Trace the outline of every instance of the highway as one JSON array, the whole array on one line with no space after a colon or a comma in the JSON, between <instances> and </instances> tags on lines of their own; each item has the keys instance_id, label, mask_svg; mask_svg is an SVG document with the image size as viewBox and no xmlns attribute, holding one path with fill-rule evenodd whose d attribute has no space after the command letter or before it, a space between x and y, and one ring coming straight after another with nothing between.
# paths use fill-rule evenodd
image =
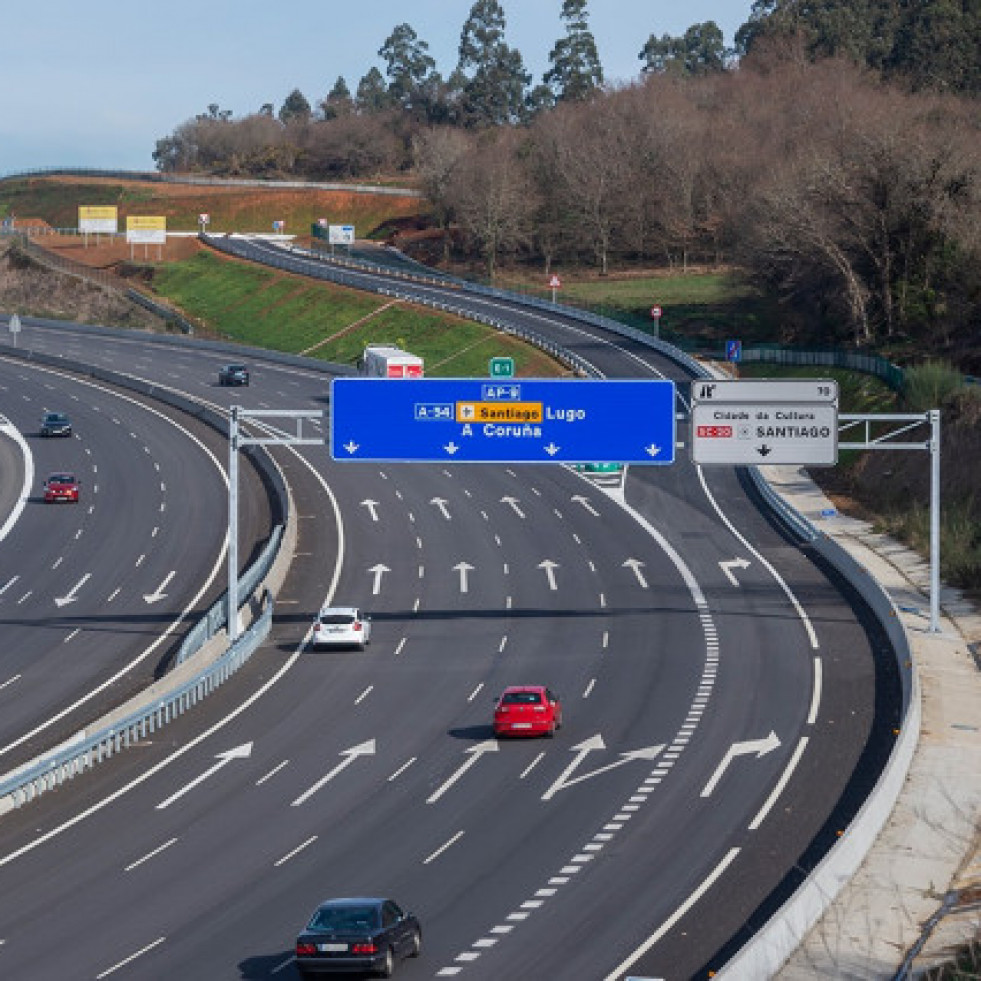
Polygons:
<instances>
[{"instance_id":1,"label":"highway","mask_svg":"<svg viewBox=\"0 0 981 981\"><path fill-rule=\"evenodd\" d=\"M291 940L319 900L345 894L390 894L421 917L424 955L399 967L402 977L699 977L787 887L860 803L884 754L895 707L884 643L860 602L760 510L737 471L693 468L683 450L671 468L631 468L623 487L611 487L559 466L331 463L326 452L307 449L274 450L294 495L300 536L269 639L240 673L204 703L129 753L0 821L0 959L5 977L292 977ZM19 343L146 377L214 402L215 353L123 335L90 334L32 324ZM519 313L609 377L673 377L685 388L682 369L650 349L538 311ZM567 723L553 741L494 741L489 727L493 699L504 685L544 682L562 695ZM324 408L327 375L253 356L253 385L219 396L253 408ZM372 611L373 641L365 653L305 649L309 621L325 597Z\"/></svg>"}]
</instances>

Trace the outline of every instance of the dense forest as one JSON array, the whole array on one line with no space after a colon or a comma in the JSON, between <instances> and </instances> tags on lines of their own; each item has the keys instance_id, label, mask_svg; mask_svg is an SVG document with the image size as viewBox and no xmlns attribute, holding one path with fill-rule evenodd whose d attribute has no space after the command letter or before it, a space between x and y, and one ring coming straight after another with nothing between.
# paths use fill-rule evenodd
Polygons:
<instances>
[{"instance_id":1,"label":"dense forest","mask_svg":"<svg viewBox=\"0 0 981 981\"><path fill-rule=\"evenodd\" d=\"M857 346L885 344L947 352L965 370L981 374L977 324L981 310L981 116L981 4L970 0L756 0L730 51L714 21L691 26L681 38L652 34L638 45L639 80L625 86L607 86L589 25L588 0L562 0L564 35L555 41L544 77L534 86L519 51L507 45L505 14L497 0L476 0L461 30L458 64L445 79L410 24L398 24L377 52L385 71L373 66L352 91L341 77L315 107L295 89L276 112L271 103L240 119L215 104L158 142L154 156L161 171L202 171L219 175L327 179L401 176L418 182L428 195L444 256L480 256L491 276L500 261L593 264L600 272L642 261L684 268L695 263L737 263L784 303L787 335Z\"/></svg>"}]
</instances>

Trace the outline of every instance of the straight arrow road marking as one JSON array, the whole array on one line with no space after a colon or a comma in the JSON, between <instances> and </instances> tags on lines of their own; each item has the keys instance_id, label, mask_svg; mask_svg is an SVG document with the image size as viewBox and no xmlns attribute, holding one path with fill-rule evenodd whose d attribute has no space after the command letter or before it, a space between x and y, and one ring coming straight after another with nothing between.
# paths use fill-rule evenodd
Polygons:
<instances>
[{"instance_id":1,"label":"straight arrow road marking","mask_svg":"<svg viewBox=\"0 0 981 981\"><path fill-rule=\"evenodd\" d=\"M374 578L372 588L372 594L377 596L380 592L381 586L381 581L384 573L391 571L387 566L380 563L368 569L368 571L374 574Z\"/></svg>"},{"instance_id":2,"label":"straight arrow road marking","mask_svg":"<svg viewBox=\"0 0 981 981\"><path fill-rule=\"evenodd\" d=\"M164 591L176 574L176 571L171 571L152 594L144 594L143 598L146 603L152 604L166 597L167 594Z\"/></svg>"},{"instance_id":3,"label":"straight arrow road marking","mask_svg":"<svg viewBox=\"0 0 981 981\"><path fill-rule=\"evenodd\" d=\"M782 743L772 730L770 734L763 739L734 743L726 753L721 762L701 793L701 798L710 796L729 765L735 757L742 755L750 755L755 753L758 759L779 747Z\"/></svg>"},{"instance_id":4,"label":"straight arrow road marking","mask_svg":"<svg viewBox=\"0 0 981 981\"><path fill-rule=\"evenodd\" d=\"M248 758L251 754L253 743L249 742L240 746L217 755L218 762L175 793L157 805L156 809L160 810L164 809L216 773L233 760Z\"/></svg>"},{"instance_id":5,"label":"straight arrow road marking","mask_svg":"<svg viewBox=\"0 0 981 981\"><path fill-rule=\"evenodd\" d=\"M623 562L623 567L632 569L639 583L642 588L648 588L648 584L644 576L641 571L645 564L641 561L633 558L631 558Z\"/></svg>"},{"instance_id":6,"label":"straight arrow road marking","mask_svg":"<svg viewBox=\"0 0 981 981\"><path fill-rule=\"evenodd\" d=\"M346 758L323 777L292 802L291 806L296 807L301 805L327 783L333 779L341 772L355 761L359 756L372 755L376 754L376 742L373 738L363 743L342 751L338 754Z\"/></svg>"},{"instance_id":7,"label":"straight arrow road marking","mask_svg":"<svg viewBox=\"0 0 981 981\"><path fill-rule=\"evenodd\" d=\"M434 803L449 789L485 754L489 752L496 752L500 749L496 740L490 739L471 747L465 751L469 756L465 763L426 799L428 804Z\"/></svg>"},{"instance_id":8,"label":"straight arrow road marking","mask_svg":"<svg viewBox=\"0 0 981 981\"><path fill-rule=\"evenodd\" d=\"M373 522L378 522L378 514L377 512L378 502L370 499L366 499L359 504L367 508Z\"/></svg>"},{"instance_id":9,"label":"straight arrow road marking","mask_svg":"<svg viewBox=\"0 0 981 981\"><path fill-rule=\"evenodd\" d=\"M616 761L570 779L571 774L576 770L591 752L606 749L602 735L598 734L572 747L576 754L573 760L546 792L542 796L541 800L549 800L560 790L619 767L635 760L654 760L664 748L663 744L639 749L619 754L622 758Z\"/></svg>"},{"instance_id":10,"label":"straight arrow road marking","mask_svg":"<svg viewBox=\"0 0 981 981\"><path fill-rule=\"evenodd\" d=\"M60 608L76 600L77 598L76 594L91 577L91 573L86 573L65 596L55 598L56 605Z\"/></svg>"},{"instance_id":11,"label":"straight arrow road marking","mask_svg":"<svg viewBox=\"0 0 981 981\"><path fill-rule=\"evenodd\" d=\"M451 520L451 516L446 505L448 504L447 500L438 497L433 499L429 502L436 506L441 512L443 516L447 521Z\"/></svg>"},{"instance_id":12,"label":"straight arrow road marking","mask_svg":"<svg viewBox=\"0 0 981 981\"><path fill-rule=\"evenodd\" d=\"M743 558L739 559L719 562L720 567L732 585L738 587L740 584L735 575L733 574L732 569L747 569L751 564Z\"/></svg>"},{"instance_id":13,"label":"straight arrow road marking","mask_svg":"<svg viewBox=\"0 0 981 981\"><path fill-rule=\"evenodd\" d=\"M551 560L545 560L539 564L537 568L544 569L547 577L550 589L553 591L557 591L557 585L554 570L559 567L558 564Z\"/></svg>"},{"instance_id":14,"label":"straight arrow road marking","mask_svg":"<svg viewBox=\"0 0 981 981\"><path fill-rule=\"evenodd\" d=\"M580 503L584 509L594 516L599 516L599 512L595 510L586 496L582 495L576 495L571 498L572 502Z\"/></svg>"},{"instance_id":15,"label":"straight arrow road marking","mask_svg":"<svg viewBox=\"0 0 981 981\"><path fill-rule=\"evenodd\" d=\"M519 500L511 496L505 496L507 497L502 497L501 502L509 505L512 509L520 518L524 519L525 515L519 506Z\"/></svg>"},{"instance_id":16,"label":"straight arrow road marking","mask_svg":"<svg viewBox=\"0 0 981 981\"><path fill-rule=\"evenodd\" d=\"M453 570L459 572L460 582L460 589L461 593L468 593L468 575L469 571L474 571L475 567L463 561L454 566Z\"/></svg>"}]
</instances>

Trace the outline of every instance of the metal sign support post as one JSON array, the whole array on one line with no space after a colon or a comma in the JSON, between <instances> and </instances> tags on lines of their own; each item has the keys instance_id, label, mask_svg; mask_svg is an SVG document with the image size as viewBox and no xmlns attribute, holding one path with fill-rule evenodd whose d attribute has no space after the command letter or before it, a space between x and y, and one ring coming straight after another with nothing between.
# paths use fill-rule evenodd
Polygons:
<instances>
[{"instance_id":1,"label":"metal sign support post","mask_svg":"<svg viewBox=\"0 0 981 981\"><path fill-rule=\"evenodd\" d=\"M931 453L930 507L930 633L940 633L940 424L941 414L937 409L922 414L839 414L841 434L859 423L864 423L864 440L850 443L839 440L838 449L875 450L927 450ZM896 438L924 424L930 424L930 438L925 442L895 442ZM873 437L870 427L873 423L897 424Z\"/></svg>"},{"instance_id":2,"label":"metal sign support post","mask_svg":"<svg viewBox=\"0 0 981 981\"><path fill-rule=\"evenodd\" d=\"M249 445L299 445L324 446L325 436L307 437L303 436L303 420L321 420L324 413L320 410L253 410L231 405L229 428L229 491L227 629L229 644L234 643L238 636L238 542L239 528L238 511L239 481L238 450ZM263 421L270 419L277 420L282 418L296 419L295 435L277 427L276 423ZM244 420L251 420L263 432L262 436L249 436L242 433L241 425Z\"/></svg>"}]
</instances>

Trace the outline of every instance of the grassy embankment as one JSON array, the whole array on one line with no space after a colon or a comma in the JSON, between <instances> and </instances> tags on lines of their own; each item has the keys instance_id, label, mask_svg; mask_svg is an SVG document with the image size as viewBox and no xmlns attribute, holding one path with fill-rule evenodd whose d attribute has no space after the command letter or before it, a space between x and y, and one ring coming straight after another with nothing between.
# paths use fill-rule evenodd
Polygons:
<instances>
[{"instance_id":1,"label":"grassy embankment","mask_svg":"<svg viewBox=\"0 0 981 981\"><path fill-rule=\"evenodd\" d=\"M487 376L490 357L513 356L519 376L553 377L565 373L560 366L535 348L487 326L401 302L226 259L204 252L186 260L157 267L153 286L212 334L243 343L293 353L304 353L334 362L354 364L367 343L391 343L424 357L429 377Z\"/></svg>"}]
</instances>

